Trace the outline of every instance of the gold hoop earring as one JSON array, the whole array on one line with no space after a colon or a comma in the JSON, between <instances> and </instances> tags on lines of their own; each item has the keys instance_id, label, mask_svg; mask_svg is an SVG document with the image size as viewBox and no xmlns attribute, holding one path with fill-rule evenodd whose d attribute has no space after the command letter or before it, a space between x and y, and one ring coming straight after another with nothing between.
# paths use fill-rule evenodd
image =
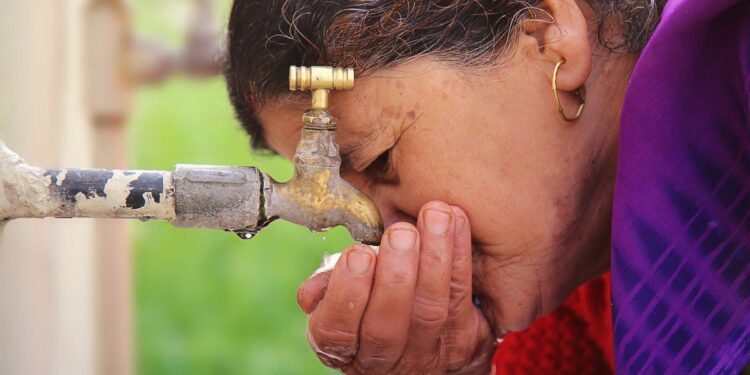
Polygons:
<instances>
[{"instance_id":1,"label":"gold hoop earring","mask_svg":"<svg viewBox=\"0 0 750 375\"><path fill-rule=\"evenodd\" d=\"M579 98L580 104L576 113L573 117L568 117L565 112L561 104L558 92L557 85L557 75L560 67L566 62L565 59L560 59L557 63L554 69L552 79L552 88L558 109L559 112L565 121L574 121L578 119L581 115L583 111L585 104L585 86L583 85L575 90L575 95Z\"/></svg>"}]
</instances>

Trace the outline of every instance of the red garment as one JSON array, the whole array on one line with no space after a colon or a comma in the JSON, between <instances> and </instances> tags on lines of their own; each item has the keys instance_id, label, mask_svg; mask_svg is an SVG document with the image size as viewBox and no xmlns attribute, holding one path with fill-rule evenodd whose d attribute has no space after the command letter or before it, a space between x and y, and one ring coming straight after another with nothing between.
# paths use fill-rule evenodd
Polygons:
<instances>
[{"instance_id":1,"label":"red garment","mask_svg":"<svg viewBox=\"0 0 750 375\"><path fill-rule=\"evenodd\" d=\"M552 313L538 319L525 331L507 334L495 353L493 360L493 374L553 374L557 375L572 374L578 375L593 374L610 374L614 373L610 283L610 273L586 283L574 291L559 308Z\"/></svg>"}]
</instances>

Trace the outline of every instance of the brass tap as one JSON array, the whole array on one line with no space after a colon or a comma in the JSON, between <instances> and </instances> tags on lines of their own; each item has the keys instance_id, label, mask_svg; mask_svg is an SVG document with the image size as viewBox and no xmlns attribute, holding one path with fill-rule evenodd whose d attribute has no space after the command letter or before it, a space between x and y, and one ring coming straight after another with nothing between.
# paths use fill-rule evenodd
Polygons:
<instances>
[{"instance_id":1,"label":"brass tap","mask_svg":"<svg viewBox=\"0 0 750 375\"><path fill-rule=\"evenodd\" d=\"M309 67L301 67L291 66L289 76L290 90L312 90L312 108L304 113L302 135L294 157L294 174L291 180L282 184L272 180L266 215L270 218L278 217L319 231L339 225L343 225L348 228L352 237L365 243L378 244L383 234L383 225L378 209L371 200L340 177L341 160L336 139L336 120L327 110L330 90L349 90L353 88L354 80L353 69L317 66Z\"/></svg>"},{"instance_id":2,"label":"brass tap","mask_svg":"<svg viewBox=\"0 0 750 375\"><path fill-rule=\"evenodd\" d=\"M245 167L178 164L173 171L138 171L91 169L43 169L30 166L0 142L0 194L0 231L3 222L17 218L70 217L159 219L169 221L176 226L224 229L235 232L242 238L250 238L276 219L282 219L320 231L339 225L346 226L355 240L370 244L378 244L383 234L383 225L377 208L369 198L342 179L339 173L341 162L336 137L336 121L327 110L330 90L352 90L354 80L353 69L325 67L292 67L290 71L290 90L312 90L312 108L304 113L302 135L294 157L294 175L287 183L278 183L254 167Z\"/></svg>"}]
</instances>

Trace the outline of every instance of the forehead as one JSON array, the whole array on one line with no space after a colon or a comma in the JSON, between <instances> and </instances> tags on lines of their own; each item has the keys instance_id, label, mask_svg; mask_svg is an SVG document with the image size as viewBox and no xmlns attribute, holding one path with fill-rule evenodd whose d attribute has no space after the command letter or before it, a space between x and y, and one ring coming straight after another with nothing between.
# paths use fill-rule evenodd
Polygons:
<instances>
[{"instance_id":1,"label":"forehead","mask_svg":"<svg viewBox=\"0 0 750 375\"><path fill-rule=\"evenodd\" d=\"M343 154L352 149L356 149L374 142L388 142L398 137L399 130L419 118L423 110L446 105L449 97L459 88L465 86L451 71L441 64L432 63L427 60L417 60L394 67L382 70L363 77L356 77L354 89L350 91L332 92L330 99L330 111L338 121L338 140ZM311 93L307 92L296 92L282 95L266 102L258 116L263 127L263 133L271 148L288 158L293 155L299 138L302 124L302 115L310 106Z\"/></svg>"},{"instance_id":2,"label":"forehead","mask_svg":"<svg viewBox=\"0 0 750 375\"><path fill-rule=\"evenodd\" d=\"M307 100L301 101L296 98L292 100L283 99L269 102L260 112L258 117L263 128L262 132L270 148L288 159L292 158L301 135L302 121L302 115L310 106ZM387 126L373 126L371 121L353 121L352 113L359 112L356 103L347 104L341 103L337 105L331 105L329 110L338 121L337 138L342 154L373 141L382 135Z\"/></svg>"}]
</instances>

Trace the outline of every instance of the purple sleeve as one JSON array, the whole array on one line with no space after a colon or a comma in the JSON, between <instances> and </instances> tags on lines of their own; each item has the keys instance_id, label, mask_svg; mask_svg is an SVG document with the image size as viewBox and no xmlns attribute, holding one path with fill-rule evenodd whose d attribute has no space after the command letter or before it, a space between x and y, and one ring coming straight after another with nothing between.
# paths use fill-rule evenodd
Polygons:
<instances>
[{"instance_id":1,"label":"purple sleeve","mask_svg":"<svg viewBox=\"0 0 750 375\"><path fill-rule=\"evenodd\" d=\"M612 285L615 362L617 372L622 374L651 373L736 373L750 361L750 114L750 1L730 0L670 0L663 14L663 19L636 65L622 112L621 137L613 216Z\"/></svg>"}]
</instances>

